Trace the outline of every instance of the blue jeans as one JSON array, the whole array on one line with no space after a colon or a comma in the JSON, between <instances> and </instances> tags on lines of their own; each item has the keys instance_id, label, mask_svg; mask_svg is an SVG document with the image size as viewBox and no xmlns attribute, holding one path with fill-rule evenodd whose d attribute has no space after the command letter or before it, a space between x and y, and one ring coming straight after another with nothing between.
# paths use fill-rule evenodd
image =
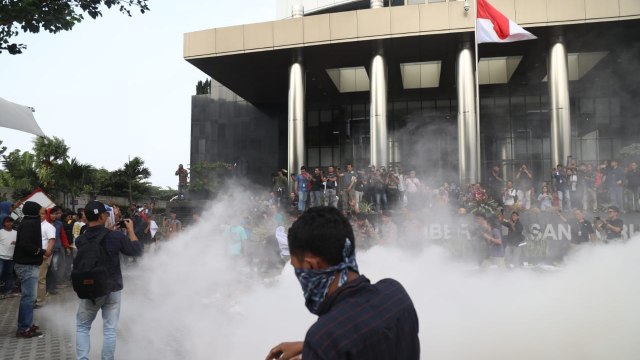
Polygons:
<instances>
[{"instance_id":1,"label":"blue jeans","mask_svg":"<svg viewBox=\"0 0 640 360\"><path fill-rule=\"evenodd\" d=\"M15 264L15 271L21 282L21 292L22 294L19 307L18 322L18 331L27 331L33 324L33 308L36 297L37 286L38 282L39 270L39 265L31 265Z\"/></svg>"},{"instance_id":2,"label":"blue jeans","mask_svg":"<svg viewBox=\"0 0 640 360\"><path fill-rule=\"evenodd\" d=\"M306 202L308 194L308 192L300 191L298 193L299 200L298 198L298 210L300 211L304 211L306 207Z\"/></svg>"},{"instance_id":3,"label":"blue jeans","mask_svg":"<svg viewBox=\"0 0 640 360\"><path fill-rule=\"evenodd\" d=\"M76 340L76 354L78 360L88 360L90 352L90 334L91 326L99 310L102 310L103 326L103 337L102 360L109 360L115 358L116 339L116 330L120 312L121 298L121 291L116 291L95 300L95 305L91 300L81 299L77 313Z\"/></svg>"},{"instance_id":4,"label":"blue jeans","mask_svg":"<svg viewBox=\"0 0 640 360\"><path fill-rule=\"evenodd\" d=\"M610 202L617 207L622 210L623 209L624 201L624 190L622 186L614 185L616 186L611 187L609 192L610 198Z\"/></svg>"},{"instance_id":5,"label":"blue jeans","mask_svg":"<svg viewBox=\"0 0 640 360\"><path fill-rule=\"evenodd\" d=\"M386 208L387 202L387 194L383 191L376 191L375 194L376 206L376 210L378 211L382 211L383 207Z\"/></svg>"},{"instance_id":6,"label":"blue jeans","mask_svg":"<svg viewBox=\"0 0 640 360\"><path fill-rule=\"evenodd\" d=\"M322 191L311 191L310 194L311 197L310 202L310 207L314 207L322 205Z\"/></svg>"},{"instance_id":7,"label":"blue jeans","mask_svg":"<svg viewBox=\"0 0 640 360\"><path fill-rule=\"evenodd\" d=\"M334 189L327 189L325 193L325 195L327 199L327 206L331 206L337 208L337 203L336 190Z\"/></svg>"},{"instance_id":8,"label":"blue jeans","mask_svg":"<svg viewBox=\"0 0 640 360\"><path fill-rule=\"evenodd\" d=\"M13 287L13 276L14 260L0 259L0 280L5 280L5 286L3 291L0 292L3 294L11 294Z\"/></svg>"},{"instance_id":9,"label":"blue jeans","mask_svg":"<svg viewBox=\"0 0 640 360\"><path fill-rule=\"evenodd\" d=\"M56 249L54 248L50 265L47 273L46 282L46 287L47 291L51 291L55 290L58 283L57 278L57 273L59 269L60 261L60 255L61 249Z\"/></svg>"},{"instance_id":10,"label":"blue jeans","mask_svg":"<svg viewBox=\"0 0 640 360\"><path fill-rule=\"evenodd\" d=\"M567 190L560 190L557 192L558 198L559 207L560 211L567 210L572 210L571 203L571 197L570 192L567 188Z\"/></svg>"}]
</instances>

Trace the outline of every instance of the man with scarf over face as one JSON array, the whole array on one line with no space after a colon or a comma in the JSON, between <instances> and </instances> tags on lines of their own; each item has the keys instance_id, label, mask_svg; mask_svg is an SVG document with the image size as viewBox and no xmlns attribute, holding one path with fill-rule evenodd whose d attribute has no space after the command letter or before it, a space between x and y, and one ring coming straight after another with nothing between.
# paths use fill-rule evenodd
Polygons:
<instances>
[{"instance_id":1,"label":"man with scarf over face","mask_svg":"<svg viewBox=\"0 0 640 360\"><path fill-rule=\"evenodd\" d=\"M373 285L365 276L360 274L355 257L355 238L350 222L334 207L314 207L302 214L289 230L288 237L291 262L304 293L305 305L310 312L319 316L317 321L308 331L303 342L281 343L270 350L265 360L303 359L308 360L325 359L329 360L352 359L364 360L371 359L381 360L390 359L416 360L420 358L420 347L418 335L418 318L411 299L400 283L392 279L384 279Z\"/></svg>"}]
</instances>

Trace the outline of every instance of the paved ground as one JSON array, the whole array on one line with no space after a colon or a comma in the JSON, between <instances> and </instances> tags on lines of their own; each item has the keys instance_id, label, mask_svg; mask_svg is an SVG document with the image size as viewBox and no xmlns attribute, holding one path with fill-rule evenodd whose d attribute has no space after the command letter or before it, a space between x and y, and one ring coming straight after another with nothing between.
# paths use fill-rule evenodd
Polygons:
<instances>
[{"instance_id":1,"label":"paved ground","mask_svg":"<svg viewBox=\"0 0 640 360\"><path fill-rule=\"evenodd\" d=\"M58 295L47 297L47 303L43 308L34 310L35 323L40 326L44 335L38 338L26 339L16 338L15 335L20 297L9 298L0 300L0 359L5 360L75 359L75 333L74 314L70 312L71 306L62 306L65 302L69 303L78 301L73 290L66 289Z\"/></svg>"}]
</instances>

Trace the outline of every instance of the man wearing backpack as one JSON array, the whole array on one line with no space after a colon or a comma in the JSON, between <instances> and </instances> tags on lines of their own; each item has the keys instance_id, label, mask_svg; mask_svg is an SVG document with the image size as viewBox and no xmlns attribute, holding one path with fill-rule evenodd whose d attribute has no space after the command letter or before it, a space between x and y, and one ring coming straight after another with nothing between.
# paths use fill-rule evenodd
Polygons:
<instances>
[{"instance_id":1,"label":"man wearing backpack","mask_svg":"<svg viewBox=\"0 0 640 360\"><path fill-rule=\"evenodd\" d=\"M129 256L138 256L142 254L143 247L136 237L132 221L128 219L123 220L126 228L127 236L118 231L112 231L104 227L110 215L103 203L96 201L91 201L85 208L85 214L88 224L86 232L77 238L76 243L78 253L74 262L74 270L72 276L75 290L81 298L77 314L76 353L79 360L89 359L90 347L90 329L99 309L102 310L103 326L103 338L102 359L113 359L115 354L116 338L116 329L119 318L123 282L120 264L119 253ZM95 289L95 294L102 295L94 298L87 298L86 289L82 287L92 281L76 281L88 272L86 267L91 258L97 259L95 268L98 269L103 262L107 273L106 289ZM96 254L96 242L105 249L101 254Z\"/></svg>"}]
</instances>

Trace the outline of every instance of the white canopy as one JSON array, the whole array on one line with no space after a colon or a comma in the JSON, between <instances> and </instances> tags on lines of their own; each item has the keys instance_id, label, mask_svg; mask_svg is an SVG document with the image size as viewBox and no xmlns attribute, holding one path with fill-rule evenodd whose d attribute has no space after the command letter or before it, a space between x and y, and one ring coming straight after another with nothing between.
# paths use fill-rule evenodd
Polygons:
<instances>
[{"instance_id":1,"label":"white canopy","mask_svg":"<svg viewBox=\"0 0 640 360\"><path fill-rule=\"evenodd\" d=\"M17 104L6 100L0 97L0 127L4 127L26 132L40 136L46 136L37 123L33 115L33 110L29 107Z\"/></svg>"}]
</instances>

